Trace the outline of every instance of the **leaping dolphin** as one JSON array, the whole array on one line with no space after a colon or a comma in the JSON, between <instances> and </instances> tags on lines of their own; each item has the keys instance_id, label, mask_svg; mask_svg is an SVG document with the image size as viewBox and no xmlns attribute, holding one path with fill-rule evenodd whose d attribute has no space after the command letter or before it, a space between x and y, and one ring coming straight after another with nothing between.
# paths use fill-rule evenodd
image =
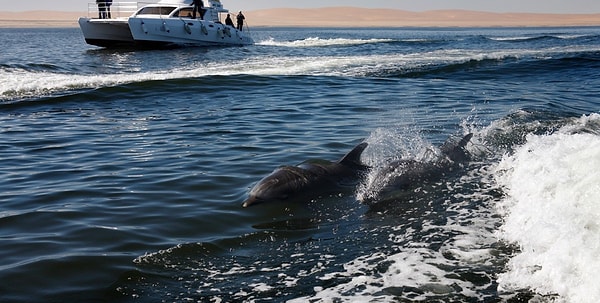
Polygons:
<instances>
[{"instance_id":1,"label":"leaping dolphin","mask_svg":"<svg viewBox=\"0 0 600 303\"><path fill-rule=\"evenodd\" d=\"M392 161L379 170L374 172L375 176L371 178L371 182L367 187L368 192L373 190L368 186L378 187L376 198L371 195L360 198L361 202L371 203L383 194L400 190L404 190L410 188L416 184L439 179L450 173L458 168L465 162L470 160L470 156L465 147L472 137L473 133L469 133L457 142L450 140L446 141L440 148L441 156L433 161L425 162L418 161L413 159Z\"/></svg>"},{"instance_id":2,"label":"leaping dolphin","mask_svg":"<svg viewBox=\"0 0 600 303\"><path fill-rule=\"evenodd\" d=\"M339 188L343 183L357 182L361 174L369 169L367 166L363 165L360 159L362 153L368 145L365 141L355 147L337 162L322 161L318 162L306 162L296 166L282 166L278 168L258 182L251 190L248 197L242 204L243 207L248 207L260 203L270 201L279 201L291 199L303 195L310 195L314 196L320 194Z\"/></svg>"}]
</instances>

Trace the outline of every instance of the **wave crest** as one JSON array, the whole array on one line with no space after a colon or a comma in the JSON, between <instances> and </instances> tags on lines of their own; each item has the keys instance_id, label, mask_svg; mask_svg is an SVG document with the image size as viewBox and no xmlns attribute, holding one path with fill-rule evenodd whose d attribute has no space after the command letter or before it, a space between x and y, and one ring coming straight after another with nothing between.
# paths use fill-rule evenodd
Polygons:
<instances>
[{"instance_id":1,"label":"wave crest","mask_svg":"<svg viewBox=\"0 0 600 303\"><path fill-rule=\"evenodd\" d=\"M388 43L395 41L392 39L378 39L374 38L370 39L358 39L336 38L323 39L318 37L310 37L305 39L289 41L276 41L273 37L256 44L266 46L291 47L318 47L341 46L347 46L367 44Z\"/></svg>"}]
</instances>

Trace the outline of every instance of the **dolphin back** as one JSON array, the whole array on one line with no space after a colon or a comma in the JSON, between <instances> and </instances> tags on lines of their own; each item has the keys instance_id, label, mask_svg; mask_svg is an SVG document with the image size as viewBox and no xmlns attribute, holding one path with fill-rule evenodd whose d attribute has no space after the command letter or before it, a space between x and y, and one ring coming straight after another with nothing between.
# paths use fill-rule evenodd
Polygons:
<instances>
[{"instance_id":1,"label":"dolphin back","mask_svg":"<svg viewBox=\"0 0 600 303\"><path fill-rule=\"evenodd\" d=\"M349 152L341 158L342 159L337 162L340 164L352 166L364 166L361 161L361 155L368 145L368 143L364 142L359 144L355 147Z\"/></svg>"},{"instance_id":2,"label":"dolphin back","mask_svg":"<svg viewBox=\"0 0 600 303\"><path fill-rule=\"evenodd\" d=\"M309 195L330 190L339 185L339 183L349 177L356 178L359 172L366 167L361 163L360 158L362 153L367 146L367 143L361 143L355 147L336 163L327 162L319 163L304 163L298 166L284 166L280 167L257 183L251 190L248 198L242 204L243 208L266 201L281 201L304 195Z\"/></svg>"}]
</instances>

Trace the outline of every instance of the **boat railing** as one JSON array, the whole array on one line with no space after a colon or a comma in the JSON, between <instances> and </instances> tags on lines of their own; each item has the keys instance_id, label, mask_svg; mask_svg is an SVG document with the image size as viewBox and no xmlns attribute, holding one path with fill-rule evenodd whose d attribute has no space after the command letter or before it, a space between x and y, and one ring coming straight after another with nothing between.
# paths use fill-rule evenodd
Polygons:
<instances>
[{"instance_id":1,"label":"boat railing","mask_svg":"<svg viewBox=\"0 0 600 303\"><path fill-rule=\"evenodd\" d=\"M109 2L102 2L92 2L88 3L88 17L92 18L107 19L112 19L129 17L138 10L142 7L151 4L155 4L157 1L151 2L127 2L115 1L110 4L112 5L105 5Z\"/></svg>"}]
</instances>

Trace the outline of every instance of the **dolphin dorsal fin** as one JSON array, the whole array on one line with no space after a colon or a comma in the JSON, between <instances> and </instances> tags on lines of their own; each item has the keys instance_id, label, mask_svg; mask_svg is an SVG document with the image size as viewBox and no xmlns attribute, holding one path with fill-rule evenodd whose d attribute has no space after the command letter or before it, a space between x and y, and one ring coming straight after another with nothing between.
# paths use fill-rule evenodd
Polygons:
<instances>
[{"instance_id":1,"label":"dolphin dorsal fin","mask_svg":"<svg viewBox=\"0 0 600 303\"><path fill-rule=\"evenodd\" d=\"M473 133L468 133L470 134L465 135L461 140L456 143L453 143L452 140L449 140L443 144L441 148L442 153L447 156L450 160L454 161L463 162L468 160L469 156L465 148L465 147L471 139L473 137Z\"/></svg>"},{"instance_id":2,"label":"dolphin dorsal fin","mask_svg":"<svg viewBox=\"0 0 600 303\"><path fill-rule=\"evenodd\" d=\"M364 142L359 144L355 147L343 157L342 158L338 163L342 164L346 164L357 165L362 166L363 165L360 159L362 153L365 149L367 147L368 143Z\"/></svg>"},{"instance_id":3,"label":"dolphin dorsal fin","mask_svg":"<svg viewBox=\"0 0 600 303\"><path fill-rule=\"evenodd\" d=\"M470 141L473 136L473 133L470 133L466 135L456 144L460 147L465 147L469 141Z\"/></svg>"}]
</instances>

